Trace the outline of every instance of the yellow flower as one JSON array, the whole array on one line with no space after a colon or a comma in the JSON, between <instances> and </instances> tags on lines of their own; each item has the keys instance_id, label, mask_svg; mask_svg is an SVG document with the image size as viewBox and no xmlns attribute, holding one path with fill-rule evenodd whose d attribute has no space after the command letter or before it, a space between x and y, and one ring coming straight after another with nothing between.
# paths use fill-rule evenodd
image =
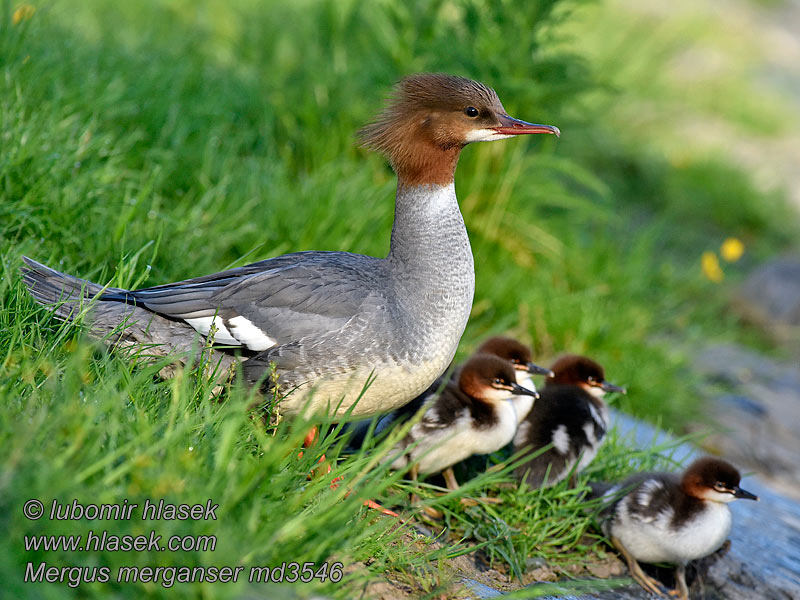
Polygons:
<instances>
[{"instance_id":1,"label":"yellow flower","mask_svg":"<svg viewBox=\"0 0 800 600\"><path fill-rule=\"evenodd\" d=\"M22 21L30 19L37 9L33 6L28 4L22 4L17 7L12 16L12 24L17 25Z\"/></svg>"},{"instance_id":2,"label":"yellow flower","mask_svg":"<svg viewBox=\"0 0 800 600\"><path fill-rule=\"evenodd\" d=\"M718 283L722 281L724 277L724 274L721 268L717 257L715 253L707 251L702 254L701 263L702 271L707 278L713 282Z\"/></svg>"},{"instance_id":3,"label":"yellow flower","mask_svg":"<svg viewBox=\"0 0 800 600\"><path fill-rule=\"evenodd\" d=\"M738 238L730 237L725 239L721 246L720 253L723 259L729 262L735 262L740 259L744 252L744 244Z\"/></svg>"}]
</instances>

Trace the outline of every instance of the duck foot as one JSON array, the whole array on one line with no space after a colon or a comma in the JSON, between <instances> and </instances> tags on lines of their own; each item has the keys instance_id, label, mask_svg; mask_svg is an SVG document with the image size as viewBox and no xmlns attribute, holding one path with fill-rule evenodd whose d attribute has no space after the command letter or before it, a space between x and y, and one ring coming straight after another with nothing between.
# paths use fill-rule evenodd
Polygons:
<instances>
[{"instance_id":1,"label":"duck foot","mask_svg":"<svg viewBox=\"0 0 800 600\"><path fill-rule=\"evenodd\" d=\"M371 499L363 500L363 505L379 512L384 515L399 518L399 514L384 507L377 502ZM343 477L337 475L331 482L330 489L334 490L338 489L339 485L343 480ZM345 494L345 498L350 495L351 491L347 491Z\"/></svg>"},{"instance_id":2,"label":"duck foot","mask_svg":"<svg viewBox=\"0 0 800 600\"><path fill-rule=\"evenodd\" d=\"M400 518L399 514L391 510L384 507L376 501L370 499L368 500L364 500L363 505L367 507L377 511L384 515L396 518Z\"/></svg>"},{"instance_id":3,"label":"duck foot","mask_svg":"<svg viewBox=\"0 0 800 600\"><path fill-rule=\"evenodd\" d=\"M313 477L319 477L330 474L332 470L331 464L327 462L325 454L323 454L318 461L319 466L314 468L308 476L309 480ZM376 510L385 515L399 518L398 514L382 506L374 500L368 499L363 502L364 506ZM307 449L317 442L318 436L318 429L315 425L309 431L304 438L303 445ZM330 489L334 490L338 489L340 483L344 477L338 476L333 478L330 484ZM303 451L298 452L298 458L303 457ZM351 492L349 491L345 494L345 498L349 496ZM325 472L320 472L323 468Z\"/></svg>"}]
</instances>

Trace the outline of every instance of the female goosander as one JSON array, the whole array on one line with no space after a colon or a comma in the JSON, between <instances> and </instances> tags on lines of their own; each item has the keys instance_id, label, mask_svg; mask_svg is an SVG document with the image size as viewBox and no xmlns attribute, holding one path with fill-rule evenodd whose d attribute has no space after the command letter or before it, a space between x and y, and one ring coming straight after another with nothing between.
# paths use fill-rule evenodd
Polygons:
<instances>
[{"instance_id":1,"label":"female goosander","mask_svg":"<svg viewBox=\"0 0 800 600\"><path fill-rule=\"evenodd\" d=\"M560 134L556 127L526 123L509 117L494 91L479 82L444 74L418 74L403 79L383 112L359 133L364 145L387 156L398 177L394 222L388 256L382 259L342 252L303 252L281 256L215 274L139 290L108 289L53 270L25 257L24 280L37 302L54 306L57 317L71 319L90 298L95 303L86 321L92 334L118 344L149 344L151 353L190 350L196 334L241 354L245 380L270 388L270 366L275 365L282 414L346 413L356 401L351 416L368 416L404 405L427 388L449 366L470 313L474 289L473 256L454 190L454 173L461 150L471 142L498 140L522 134ZM366 381L375 379L362 395Z\"/></svg>"},{"instance_id":2,"label":"female goosander","mask_svg":"<svg viewBox=\"0 0 800 600\"><path fill-rule=\"evenodd\" d=\"M627 393L624 388L606 382L603 368L593 360L582 356L567 355L560 358L552 365L553 377L547 381L532 409L520 425L514 439L514 451L528 449L531 453L551 444L548 449L517 468L516 474L534 488L557 483L572 473L580 472L593 460L604 438L608 425L608 410L602 399L606 392Z\"/></svg>"},{"instance_id":3,"label":"female goosander","mask_svg":"<svg viewBox=\"0 0 800 600\"><path fill-rule=\"evenodd\" d=\"M659 596L672 597L688 600L688 590L685 579L685 566L690 561L704 557L716 551L725 541L731 529L732 519L728 503L738 498L757 500L757 496L739 487L740 475L736 468L725 461L713 458L700 458L691 464L681 476L671 473L639 473L614 486L593 485L594 492L611 502L601 514L604 533L625 558L631 575L644 589ZM644 573L637 561L649 563L677 563L676 579L677 591L666 593L658 581Z\"/></svg>"},{"instance_id":4,"label":"female goosander","mask_svg":"<svg viewBox=\"0 0 800 600\"><path fill-rule=\"evenodd\" d=\"M440 392L432 394L427 400L427 408L420 422L413 425L406 437L397 445L394 452L403 451L392 463L392 468L401 469L413 463L412 476L442 472L449 490L459 488L451 466L475 454L487 454L500 449L510 442L516 430L516 415L512 400L515 395L528 395L536 399L537 393L518 384L515 368L510 362L489 354L475 354L459 370L457 381L449 380Z\"/></svg>"}]
</instances>

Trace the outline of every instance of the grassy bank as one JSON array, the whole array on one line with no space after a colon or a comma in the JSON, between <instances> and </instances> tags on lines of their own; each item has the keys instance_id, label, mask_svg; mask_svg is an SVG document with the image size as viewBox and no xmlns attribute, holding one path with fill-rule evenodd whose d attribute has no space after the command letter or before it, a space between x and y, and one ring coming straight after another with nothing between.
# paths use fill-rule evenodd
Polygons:
<instances>
[{"instance_id":1,"label":"grassy bank","mask_svg":"<svg viewBox=\"0 0 800 600\"><path fill-rule=\"evenodd\" d=\"M430 598L449 584L450 574L424 566L442 553L359 506L369 496L403 504L402 488L366 454L346 459L336 469L348 483L331 490L329 478L307 479L317 456L295 457L300 428L266 433L245 415L249 392L235 388L228 403L216 403L202 377L188 371L171 383L157 380L158 366L139 368L95 348L76 328L55 323L25 295L17 271L23 254L82 277L122 287L153 285L297 250L324 249L383 255L388 249L394 178L383 160L356 147L352 133L375 113L391 84L409 71L444 71L472 77L495 87L510 115L560 126L562 139L515 140L471 147L464 151L456 182L478 267L475 306L462 346L465 354L488 333L509 332L532 344L541 363L564 351L586 353L606 365L609 379L629 386L621 408L678 429L698 411L690 370L691 348L708 339L760 340L725 311L727 288L704 275L700 257L731 235L743 241L747 252L741 262L723 265L730 281L756 261L786 248L798 231L779 190L766 190L720 155L685 152L679 161L666 151L661 122L630 122L635 101L658 114L659 91L643 90L638 70L621 77L579 33L581 6L571 2L503 3L493 7L481 2L306 2L294 4L215 0L135 3L91 1L35 5L35 12L4 1L0 15L0 248L2 259L0 322L0 516L7 530L0 554L2 580L18 581L27 561L69 565L254 565L339 559L349 567L344 586L327 581L285 593L307 595L316 590L345 599L385 571ZM108 502L160 498L193 503L212 498L224 511L215 523L158 522L158 534L216 534L216 551L169 554L135 553L25 552L24 534L86 532L88 523L22 520L21 505L30 498ZM561 487L550 494L507 498L507 512L479 508L450 514L469 545L481 539L489 556L519 572L529 556L573 558L585 549L586 518L576 514L577 500ZM169 595L161 585L18 585L16 595L37 597ZM181 593L198 597L230 597L244 593L247 584L185 584ZM623 472L627 446L611 443L598 464L598 477ZM148 533L140 521L108 525L118 535ZM335 461L340 451L333 437L321 447ZM736 123L747 106L719 116Z\"/></svg>"}]
</instances>

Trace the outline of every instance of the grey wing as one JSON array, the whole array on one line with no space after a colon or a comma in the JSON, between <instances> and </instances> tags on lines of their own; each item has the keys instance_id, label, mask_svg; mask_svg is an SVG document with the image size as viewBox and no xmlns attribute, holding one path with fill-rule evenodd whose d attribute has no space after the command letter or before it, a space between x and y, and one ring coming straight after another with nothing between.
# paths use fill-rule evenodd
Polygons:
<instances>
[{"instance_id":1,"label":"grey wing","mask_svg":"<svg viewBox=\"0 0 800 600\"><path fill-rule=\"evenodd\" d=\"M340 329L352 318L371 304L377 307L386 302L374 282L375 273L380 271L378 259L344 253L309 252L283 256L240 268L190 280L134 291L104 295L102 299L131 301L159 314L185 321L203 335L208 336L213 327L215 331L215 342L226 345L241 346L258 352L295 341L309 335L319 336Z\"/></svg>"}]
</instances>

